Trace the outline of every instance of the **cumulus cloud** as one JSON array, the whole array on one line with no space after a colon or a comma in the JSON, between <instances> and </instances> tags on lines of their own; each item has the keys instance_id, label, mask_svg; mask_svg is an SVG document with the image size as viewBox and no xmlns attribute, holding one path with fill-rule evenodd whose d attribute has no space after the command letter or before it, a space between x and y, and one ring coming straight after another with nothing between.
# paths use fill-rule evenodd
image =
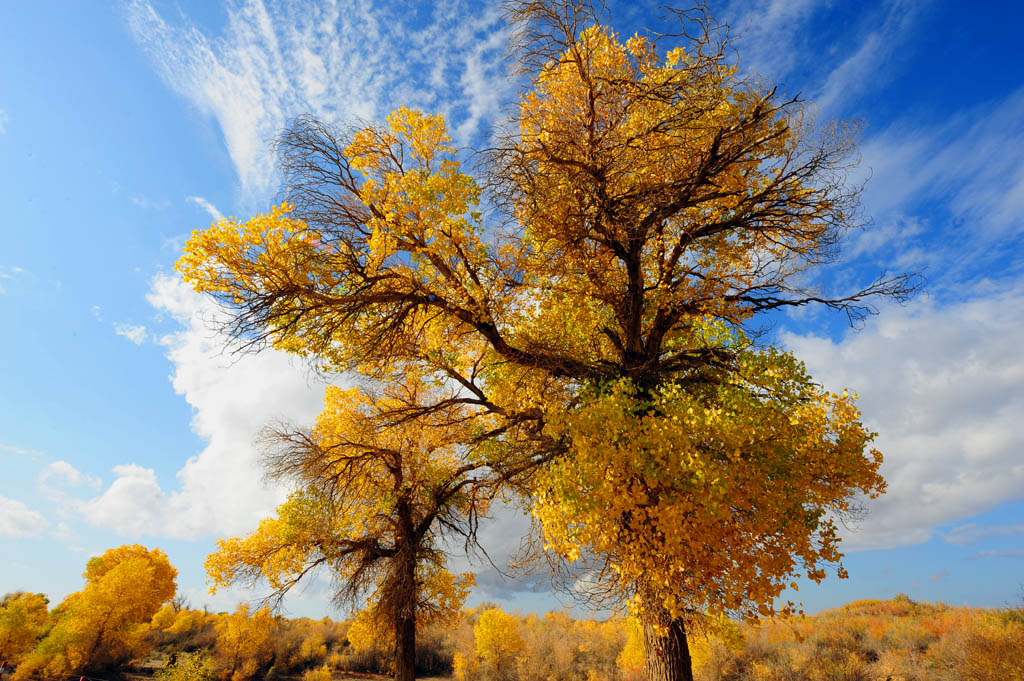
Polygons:
<instances>
[{"instance_id":1,"label":"cumulus cloud","mask_svg":"<svg viewBox=\"0 0 1024 681\"><path fill-rule=\"evenodd\" d=\"M38 535L48 524L45 518L37 511L31 509L23 503L15 500L0 496L0 535L13 537Z\"/></svg>"},{"instance_id":2,"label":"cumulus cloud","mask_svg":"<svg viewBox=\"0 0 1024 681\"><path fill-rule=\"evenodd\" d=\"M167 499L161 489L154 471L134 464L114 466L115 480L102 495L81 504L80 509L85 519L96 525L113 529L122 535L131 536L156 533L167 521Z\"/></svg>"},{"instance_id":3,"label":"cumulus cloud","mask_svg":"<svg viewBox=\"0 0 1024 681\"><path fill-rule=\"evenodd\" d=\"M308 112L330 122L381 118L399 103L448 114L460 144L466 145L496 113L500 102L511 90L502 66L503 30L498 6L467 2L388 7L368 0L267 4L259 0L245 0L228 8L226 27L220 36L210 36L186 17L176 24L161 16L148 0L134 0L126 6L127 23L135 39L149 55L166 84L218 124L245 195L265 199L273 189L273 159L267 144L293 116Z\"/></svg>"},{"instance_id":4,"label":"cumulus cloud","mask_svg":"<svg viewBox=\"0 0 1024 681\"><path fill-rule=\"evenodd\" d=\"M1024 337L1024 280L976 289L970 299L941 305L926 296L905 307L889 306L863 332L850 332L839 341L812 335L782 334L782 341L806 362L812 375L829 389L858 391L865 423L879 434L875 444L885 456L882 472L889 484L887 494L869 504L869 514L856 531L846 534L848 548L880 548L926 542L937 527L989 511L999 504L1024 497L1024 419L1024 356L1020 351L1020 339Z\"/></svg>"},{"instance_id":5,"label":"cumulus cloud","mask_svg":"<svg viewBox=\"0 0 1024 681\"><path fill-rule=\"evenodd\" d=\"M257 355L234 356L223 351L228 339L211 329L221 311L175 278L160 276L154 282L147 299L158 310L173 317L181 329L160 339L173 366L172 386L194 409L191 427L208 445L178 471L176 485L160 480L154 470L131 463L114 468L115 481L99 496L82 503L81 511L94 524L115 529L125 535L147 534L180 538L194 538L207 535L233 535L249 531L282 500L283 491L264 485L254 442L263 426L279 420L300 425L311 423L322 406L323 388L303 366L286 354L269 349Z\"/></svg>"},{"instance_id":6,"label":"cumulus cloud","mask_svg":"<svg viewBox=\"0 0 1024 681\"><path fill-rule=\"evenodd\" d=\"M147 330L144 325L134 325L123 323L116 323L114 326L115 333L127 339L136 345L140 345L145 342L148 336Z\"/></svg>"}]
</instances>

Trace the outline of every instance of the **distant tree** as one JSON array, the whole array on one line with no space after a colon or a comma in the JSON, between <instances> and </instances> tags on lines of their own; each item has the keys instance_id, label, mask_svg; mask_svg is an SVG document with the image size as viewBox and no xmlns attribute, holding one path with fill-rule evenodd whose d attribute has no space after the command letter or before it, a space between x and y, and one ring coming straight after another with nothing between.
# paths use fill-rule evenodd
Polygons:
<instances>
[{"instance_id":1,"label":"distant tree","mask_svg":"<svg viewBox=\"0 0 1024 681\"><path fill-rule=\"evenodd\" d=\"M516 678L516 659L525 646L520 630L518 618L509 614L498 608L491 608L482 612L474 626L475 651L480 663L480 671L487 681L508 681Z\"/></svg>"},{"instance_id":2,"label":"distant tree","mask_svg":"<svg viewBox=\"0 0 1024 681\"><path fill-rule=\"evenodd\" d=\"M216 626L217 635L212 663L220 679L227 681L246 681L253 678L270 663L273 656L273 638L276 628L276 621L268 608L262 608L250 614L248 605L243 604L238 606L234 613L220 616Z\"/></svg>"},{"instance_id":3,"label":"distant tree","mask_svg":"<svg viewBox=\"0 0 1024 681\"><path fill-rule=\"evenodd\" d=\"M37 642L46 632L48 625L48 598L43 594L23 592L15 592L4 595L0 602L0 658L0 662L7 662L14 665L18 665L23 656L35 646Z\"/></svg>"},{"instance_id":4,"label":"distant tree","mask_svg":"<svg viewBox=\"0 0 1024 681\"><path fill-rule=\"evenodd\" d=\"M267 464L271 475L295 480L300 488L249 536L218 541L218 551L207 559L207 572L215 588L236 582L267 578L279 599L313 569L327 568L337 583L336 601L362 610L348 636L358 648L360 636L379 646L388 640L395 649L395 680L408 681L414 676L416 626L456 617L473 582L471 573L455 577L444 568L445 555L440 541L445 535L471 539L477 517L486 510L489 497L470 475L482 465L465 446L472 439L466 428L473 420L457 405L408 418L431 392L414 376L406 376L401 383L388 384L378 396L356 389L326 388L325 408L312 432L278 430L269 435Z\"/></svg>"},{"instance_id":5,"label":"distant tree","mask_svg":"<svg viewBox=\"0 0 1024 681\"><path fill-rule=\"evenodd\" d=\"M146 651L151 620L163 604L174 597L176 572L162 551L135 544L109 549L100 556L89 560L84 575L86 582L85 588L68 596L52 613L53 627L46 636L17 668L14 679L28 679L38 675L57 677L114 668Z\"/></svg>"}]
</instances>

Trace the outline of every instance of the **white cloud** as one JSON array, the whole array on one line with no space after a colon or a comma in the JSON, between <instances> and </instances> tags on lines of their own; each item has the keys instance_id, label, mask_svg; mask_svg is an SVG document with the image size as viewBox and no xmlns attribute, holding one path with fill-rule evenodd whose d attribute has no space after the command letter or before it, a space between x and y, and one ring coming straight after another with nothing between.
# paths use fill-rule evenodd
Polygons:
<instances>
[{"instance_id":1,"label":"white cloud","mask_svg":"<svg viewBox=\"0 0 1024 681\"><path fill-rule=\"evenodd\" d=\"M466 144L496 112L502 93L512 93L503 70L501 51L505 42L494 37L502 28L499 8L462 2L389 8L366 0L347 2L302 2L268 5L258 0L245 0L228 8L224 34L213 38L185 17L178 26L163 18L147 0L134 0L127 5L126 16L132 34L149 55L168 86L218 123L245 195L265 201L273 190L273 159L267 144L293 116L308 112L332 122L381 118L399 103L450 114L460 144Z\"/></svg>"},{"instance_id":2,"label":"white cloud","mask_svg":"<svg viewBox=\"0 0 1024 681\"><path fill-rule=\"evenodd\" d=\"M125 535L142 534L187 538L209 535L234 535L251 531L282 499L282 490L265 487L254 442L260 430L270 422L283 421L300 425L311 423L322 406L323 389L300 363L282 352L267 350L257 355L232 356L223 351L228 339L212 330L210 324L219 317L218 309L175 278L157 277L147 300L157 309L174 317L182 329L160 339L173 366L172 386L195 409L191 428L208 443L198 455L188 460L177 474L177 490L162 486L154 470L136 465L116 466L114 482L101 495L82 504L82 511L91 523L115 529Z\"/></svg>"},{"instance_id":3,"label":"white cloud","mask_svg":"<svg viewBox=\"0 0 1024 681\"><path fill-rule=\"evenodd\" d=\"M146 534L159 534L159 529L165 525L168 508L167 498L160 488L154 471L134 464L114 466L115 480L103 494L80 505L80 510L85 519L95 525L113 529L122 535L135 536Z\"/></svg>"},{"instance_id":4,"label":"white cloud","mask_svg":"<svg viewBox=\"0 0 1024 681\"><path fill-rule=\"evenodd\" d=\"M977 515L1024 495L1024 361L1019 342L1024 336L1024 280L979 288L968 301L939 305L926 296L905 307L888 306L862 332L850 332L839 342L811 335L782 334L782 342L806 362L812 375L829 389L860 392L865 425L879 433L876 444L885 456L882 472L889 484L887 494L869 505L870 515L846 539L849 548L866 548L916 544L929 539L937 526Z\"/></svg>"},{"instance_id":5,"label":"white cloud","mask_svg":"<svg viewBox=\"0 0 1024 681\"><path fill-rule=\"evenodd\" d=\"M224 219L224 216L211 202L204 198L199 196L186 196L185 199L190 202L198 206L208 213L214 220L218 221Z\"/></svg>"},{"instance_id":6,"label":"white cloud","mask_svg":"<svg viewBox=\"0 0 1024 681\"><path fill-rule=\"evenodd\" d=\"M0 109L0 134L5 134L7 131L6 125L9 120L7 113L2 109Z\"/></svg>"},{"instance_id":7,"label":"white cloud","mask_svg":"<svg viewBox=\"0 0 1024 681\"><path fill-rule=\"evenodd\" d=\"M146 327L142 325L133 325L122 323L118 323L113 325L116 334L125 338L137 345L141 345L145 341L148 336Z\"/></svg>"},{"instance_id":8,"label":"white cloud","mask_svg":"<svg viewBox=\"0 0 1024 681\"><path fill-rule=\"evenodd\" d=\"M44 517L37 511L31 509L21 502L0 496L0 535L7 536L33 536L39 534L48 524Z\"/></svg>"},{"instance_id":9,"label":"white cloud","mask_svg":"<svg viewBox=\"0 0 1024 681\"><path fill-rule=\"evenodd\" d=\"M39 482L45 484L51 480L75 487L85 486L94 487L99 487L101 482L98 478L85 474L78 470L71 463L61 460L49 464L39 473Z\"/></svg>"}]
</instances>

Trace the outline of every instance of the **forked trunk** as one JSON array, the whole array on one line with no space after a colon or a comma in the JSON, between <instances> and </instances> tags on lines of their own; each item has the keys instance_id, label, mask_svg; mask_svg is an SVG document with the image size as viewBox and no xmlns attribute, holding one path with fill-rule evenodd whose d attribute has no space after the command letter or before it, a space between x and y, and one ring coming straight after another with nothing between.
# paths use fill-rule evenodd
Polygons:
<instances>
[{"instance_id":1,"label":"forked trunk","mask_svg":"<svg viewBox=\"0 0 1024 681\"><path fill-rule=\"evenodd\" d=\"M667 614L661 613L645 614L642 618L646 656L646 669L647 681L693 681L692 665L687 640L684 620L680 618L670 618Z\"/></svg>"}]
</instances>

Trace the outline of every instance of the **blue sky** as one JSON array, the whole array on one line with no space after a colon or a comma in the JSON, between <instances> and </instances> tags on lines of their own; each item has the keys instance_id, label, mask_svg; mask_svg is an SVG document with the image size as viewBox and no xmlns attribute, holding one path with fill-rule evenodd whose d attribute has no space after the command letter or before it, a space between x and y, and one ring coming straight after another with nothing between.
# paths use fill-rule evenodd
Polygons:
<instances>
[{"instance_id":1,"label":"blue sky","mask_svg":"<svg viewBox=\"0 0 1024 681\"><path fill-rule=\"evenodd\" d=\"M20 3L7 8L0 32L0 345L0 592L23 589L48 593L54 601L79 588L87 557L127 541L162 547L180 572L179 588L195 604L224 610L256 594L242 590L206 595L201 564L217 537L245 533L273 509L282 491L263 487L251 440L271 418L306 423L318 412L323 387L292 359L272 353L238 358L220 353L221 341L203 321L217 312L177 282L172 267L185 237L220 214L246 217L271 205L276 188L268 142L289 117L309 111L329 120L380 119L399 103L445 113L461 146L479 146L516 92L500 61L506 40L499 14L492 6L463 2L434 6L352 2L227 3L137 0L113 3ZM877 433L890 490L846 536L848 579L803 586L797 595L811 612L860 598L908 593L912 598L988 606L1019 602L1024 562L1024 68L1019 51L1024 9L1016 3L903 2L892 0L844 3L819 0L711 2L715 14L733 27L741 66L815 102L821 117L862 120L861 165L853 180L869 178L863 200L874 224L849 238L843 263L824 274L836 289L870 278L883 268L924 272L927 291L905 306L887 304L856 333L839 317L815 311L776 319L776 340L797 352L826 386L859 392L866 421ZM562 605L543 589L504 580L480 566L480 586L472 597L538 612ZM610 2L611 22L622 33L656 25L656 5ZM331 614L323 580L289 601L293 614ZM493 553L523 528L523 519L508 511L484 530Z\"/></svg>"}]
</instances>

